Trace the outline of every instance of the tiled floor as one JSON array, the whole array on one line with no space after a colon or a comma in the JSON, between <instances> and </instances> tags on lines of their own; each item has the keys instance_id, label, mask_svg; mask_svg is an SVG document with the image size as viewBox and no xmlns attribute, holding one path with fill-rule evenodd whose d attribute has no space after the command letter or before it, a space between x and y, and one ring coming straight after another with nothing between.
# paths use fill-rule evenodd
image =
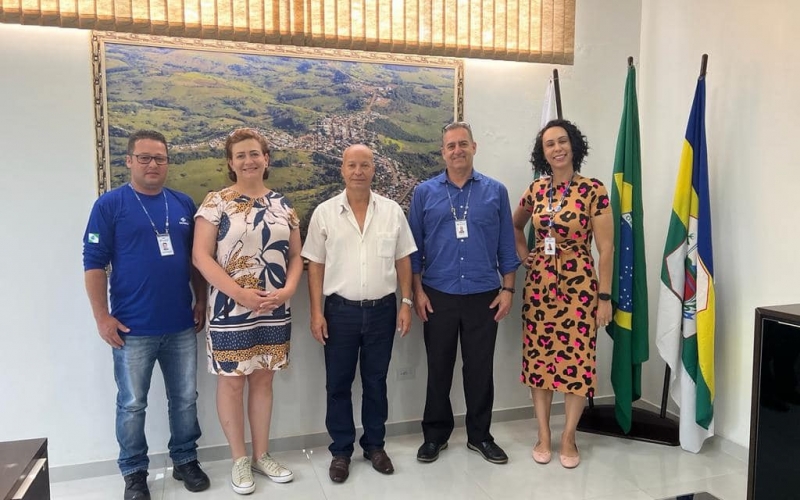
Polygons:
<instances>
[{"instance_id":1,"label":"tiled floor","mask_svg":"<svg viewBox=\"0 0 800 500\"><path fill-rule=\"evenodd\" d=\"M397 470L391 477L378 474L360 455L354 456L349 480L342 484L333 484L326 475L330 457L326 448L273 454L295 472L295 480L287 484L276 484L261 476L256 476L257 491L250 497L269 497L283 500L348 499L449 499L648 500L659 499L692 492L707 491L722 500L744 500L746 496L747 468L745 463L713 448L696 455L674 448L582 433L577 436L583 463L575 470L562 469L556 452L550 465L537 465L529 455L535 433L532 419L493 424L492 431L497 443L504 447L511 460L505 465L493 465L466 448L464 428L456 429L448 446L435 463L421 464L414 459L422 435L408 435L388 439L386 448ZM153 500L240 499L229 486L230 461L221 461L202 464L212 480L212 489L201 493L190 493L171 477L171 468L150 470L149 482ZM122 498L123 482L119 475L52 483L52 499L57 500L105 500ZM564 417L553 417L554 440L558 439Z\"/></svg>"}]
</instances>

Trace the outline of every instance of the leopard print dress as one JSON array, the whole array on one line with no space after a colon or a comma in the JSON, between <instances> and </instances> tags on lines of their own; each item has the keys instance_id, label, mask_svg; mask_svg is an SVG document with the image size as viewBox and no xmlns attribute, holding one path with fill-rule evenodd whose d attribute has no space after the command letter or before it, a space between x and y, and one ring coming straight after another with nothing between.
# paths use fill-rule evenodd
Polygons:
<instances>
[{"instance_id":1,"label":"leopard print dress","mask_svg":"<svg viewBox=\"0 0 800 500\"><path fill-rule=\"evenodd\" d=\"M598 285L591 248L593 236L592 217L610 212L608 192L600 181L580 176L576 173L571 182L556 185L552 194L552 205L555 210L569 184L569 189L558 210L548 211L551 185L549 177L542 177L534 181L523 195L520 204L531 216L531 221L536 235L535 256L531 269L527 271L522 312L523 336L523 354L521 382L531 387L552 390L584 396L594 396L596 332L595 318L596 314ZM544 248L547 235L552 234L556 241L555 255L546 255ZM553 227L548 227L552 215Z\"/></svg>"}]
</instances>

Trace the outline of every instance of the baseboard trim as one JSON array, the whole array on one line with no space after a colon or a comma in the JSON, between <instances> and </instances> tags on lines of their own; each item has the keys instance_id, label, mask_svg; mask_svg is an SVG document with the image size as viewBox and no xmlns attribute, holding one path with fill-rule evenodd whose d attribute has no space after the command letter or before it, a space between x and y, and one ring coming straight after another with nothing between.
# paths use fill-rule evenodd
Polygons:
<instances>
[{"instance_id":1,"label":"baseboard trim","mask_svg":"<svg viewBox=\"0 0 800 500\"><path fill-rule=\"evenodd\" d=\"M60 482L116 474L120 473L115 460L102 461L51 467L50 472L51 482ZM270 450L275 452L297 450L304 450L326 446L331 442L327 432L309 434L270 439ZM514 408L493 410L493 422L502 422L526 419L533 417L532 405ZM421 433L421 420L406 421L387 423L386 428L387 437L397 436ZM229 447L225 444L210 446L198 448L198 458L201 463L229 459L230 455ZM150 454L150 464L151 468L165 467L171 465L167 452ZM553 403L552 415L564 414L563 403ZM465 423L465 414L455 416L455 427L463 427ZM357 433L361 432L361 428L357 428Z\"/></svg>"},{"instance_id":2,"label":"baseboard trim","mask_svg":"<svg viewBox=\"0 0 800 500\"><path fill-rule=\"evenodd\" d=\"M115 474L119 473L115 459L94 462L51 467L50 478L52 482L68 481ZM270 439L270 450L275 452L297 450L305 450L326 446L331 442L327 432L309 434ZM494 410L492 418L494 423L530 419L534 418L532 404L520 407ZM709 441L710 446L746 463L748 459L748 449L719 436L715 436ZM387 423L386 428L387 437L415 434L421 434L421 419ZM202 462L220 461L231 457L227 444L203 447L198 449L198 459ZM151 468L167 467L170 463L168 452L150 454ZM658 413L659 407L647 401L636 401L635 406ZM551 415L564 415L564 402L553 402ZM594 399L595 404L613 404L614 396L602 396ZM455 415L455 427L465 427L465 414Z\"/></svg>"}]
</instances>

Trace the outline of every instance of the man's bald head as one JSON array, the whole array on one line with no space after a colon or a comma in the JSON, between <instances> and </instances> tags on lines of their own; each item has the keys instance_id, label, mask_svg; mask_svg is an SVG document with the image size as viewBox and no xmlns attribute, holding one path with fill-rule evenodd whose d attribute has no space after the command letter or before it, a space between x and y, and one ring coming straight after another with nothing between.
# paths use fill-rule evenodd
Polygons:
<instances>
[{"instance_id":1,"label":"man's bald head","mask_svg":"<svg viewBox=\"0 0 800 500\"><path fill-rule=\"evenodd\" d=\"M341 172L347 189L370 189L371 183L375 173L374 156L370 148L362 144L355 144L350 146L344 151Z\"/></svg>"}]
</instances>

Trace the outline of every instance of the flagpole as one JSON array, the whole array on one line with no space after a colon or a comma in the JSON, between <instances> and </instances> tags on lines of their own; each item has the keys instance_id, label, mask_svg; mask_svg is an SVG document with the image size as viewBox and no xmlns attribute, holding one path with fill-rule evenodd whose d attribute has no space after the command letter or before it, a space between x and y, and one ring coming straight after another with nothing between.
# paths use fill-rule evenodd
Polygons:
<instances>
[{"instance_id":1,"label":"flagpole","mask_svg":"<svg viewBox=\"0 0 800 500\"><path fill-rule=\"evenodd\" d=\"M563 119L563 114L561 96L560 87L560 83L557 69L554 69L553 72L554 92L555 92L556 103L557 119Z\"/></svg>"},{"instance_id":2,"label":"flagpole","mask_svg":"<svg viewBox=\"0 0 800 500\"><path fill-rule=\"evenodd\" d=\"M701 67L699 79L701 80L705 78L706 74L708 56L707 54L703 54L701 60Z\"/></svg>"},{"instance_id":3,"label":"flagpole","mask_svg":"<svg viewBox=\"0 0 800 500\"><path fill-rule=\"evenodd\" d=\"M671 370L669 365L667 364L665 368L664 383L663 381L661 404L659 416L663 419L666 418L667 406L668 402L669 388L671 376Z\"/></svg>"}]
</instances>

